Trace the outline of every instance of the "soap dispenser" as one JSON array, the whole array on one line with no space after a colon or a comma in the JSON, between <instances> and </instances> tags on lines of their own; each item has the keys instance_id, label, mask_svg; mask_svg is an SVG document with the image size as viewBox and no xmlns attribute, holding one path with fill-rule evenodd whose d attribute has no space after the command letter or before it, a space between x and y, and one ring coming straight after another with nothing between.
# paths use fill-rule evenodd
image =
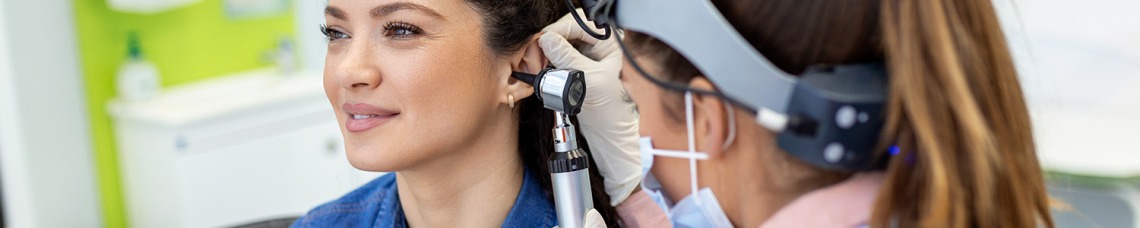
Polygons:
<instances>
[{"instance_id":1,"label":"soap dispenser","mask_svg":"<svg viewBox=\"0 0 1140 228\"><path fill-rule=\"evenodd\" d=\"M159 73L155 65L145 60L143 56L141 45L138 34L133 32L128 35L127 45L128 53L128 58L119 69L116 79L117 91L120 99L130 102L135 102L150 99L158 94L160 87L160 82Z\"/></svg>"}]
</instances>

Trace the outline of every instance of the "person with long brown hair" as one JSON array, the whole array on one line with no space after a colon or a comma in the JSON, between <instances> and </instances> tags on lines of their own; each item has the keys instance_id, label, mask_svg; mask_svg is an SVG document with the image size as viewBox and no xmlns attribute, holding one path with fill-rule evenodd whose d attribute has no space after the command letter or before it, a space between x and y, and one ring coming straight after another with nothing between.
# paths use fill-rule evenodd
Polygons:
<instances>
[{"instance_id":1,"label":"person with long brown hair","mask_svg":"<svg viewBox=\"0 0 1140 228\"><path fill-rule=\"evenodd\" d=\"M770 75L722 75L733 50L719 50L726 54L712 59L690 43L675 36L699 36L714 24L668 24L666 29L690 29L694 34L672 34L626 27L624 33L615 32L627 58L620 72L622 83L637 106L646 175L640 194L654 195L675 226L810 227L1053 227L1043 177L1035 150L1029 115L1005 38L990 0L711 0L712 12L744 40L746 51L758 53L779 71L806 81L803 75L840 74L846 70L883 72L881 112L854 111L851 119L837 117L833 123L841 126L881 120L875 135L854 135L873 147L863 154L827 144L821 161L802 155L801 148L788 146L783 132L825 129L835 126L809 125L792 115L777 118L748 100L777 98L739 97L741 86L750 86L763 95L771 85L725 83L724 77L765 77ZM692 14L654 10L685 2L641 2L636 9L620 0L610 24L623 29L621 13L636 10L653 11L655 22L669 23L670 19L694 20L702 7L691 7ZM864 155L882 159L867 169L848 169L827 163ZM548 55L572 49L546 45L548 39L586 40L588 44L602 42L588 36L570 37L549 33L540 38ZM593 62L554 62L555 66L566 68L593 68ZM780 127L799 123L793 130Z\"/></svg>"}]
</instances>

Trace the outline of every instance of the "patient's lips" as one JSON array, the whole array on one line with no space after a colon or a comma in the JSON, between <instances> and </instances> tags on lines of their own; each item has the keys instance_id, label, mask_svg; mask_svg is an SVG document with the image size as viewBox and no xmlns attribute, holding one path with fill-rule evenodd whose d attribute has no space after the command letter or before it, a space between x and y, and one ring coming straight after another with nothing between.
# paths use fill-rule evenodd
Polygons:
<instances>
[{"instance_id":1,"label":"patient's lips","mask_svg":"<svg viewBox=\"0 0 1140 228\"><path fill-rule=\"evenodd\" d=\"M348 114L347 120L345 122L345 128L351 132L360 132L368 130L381 125L398 116L399 112L363 103L352 104L346 103L342 106L344 111Z\"/></svg>"}]
</instances>

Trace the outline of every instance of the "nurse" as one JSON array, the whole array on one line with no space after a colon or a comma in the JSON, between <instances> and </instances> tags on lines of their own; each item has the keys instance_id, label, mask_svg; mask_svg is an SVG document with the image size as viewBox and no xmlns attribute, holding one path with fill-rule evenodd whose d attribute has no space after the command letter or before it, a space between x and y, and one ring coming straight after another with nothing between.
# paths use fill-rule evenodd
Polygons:
<instances>
[{"instance_id":1,"label":"nurse","mask_svg":"<svg viewBox=\"0 0 1140 228\"><path fill-rule=\"evenodd\" d=\"M547 28L539 43L555 66L617 77L637 106L644 177L640 190L625 201L652 199L661 207L620 208L623 218L658 214L676 227L1053 227L1045 188L1034 146L1029 116L1010 53L990 0L863 0L845 1L783 0L736 1L732 0L617 0L611 14L590 15L624 31L600 41L566 18ZM606 58L624 50L623 65ZM570 43L584 43L590 46L579 51Z\"/></svg>"}]
</instances>

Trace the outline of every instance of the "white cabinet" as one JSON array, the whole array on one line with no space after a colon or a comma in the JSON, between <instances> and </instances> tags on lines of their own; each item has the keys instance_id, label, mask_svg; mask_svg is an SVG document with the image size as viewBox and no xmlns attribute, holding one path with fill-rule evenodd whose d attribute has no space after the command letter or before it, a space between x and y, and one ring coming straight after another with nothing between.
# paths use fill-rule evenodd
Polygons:
<instances>
[{"instance_id":1,"label":"white cabinet","mask_svg":"<svg viewBox=\"0 0 1140 228\"><path fill-rule=\"evenodd\" d=\"M109 8L120 12L129 13L134 13L151 14L163 12L197 3L202 0L106 0Z\"/></svg>"},{"instance_id":2,"label":"white cabinet","mask_svg":"<svg viewBox=\"0 0 1140 228\"><path fill-rule=\"evenodd\" d=\"M112 102L109 107L114 117L121 176L130 225L134 227L213 227L238 225L270 219L301 215L321 203L333 200L380 174L356 171L348 164L343 151L342 138L330 105L324 95L319 75L279 76L272 70L260 70L169 89L157 98L140 103Z\"/></svg>"}]
</instances>

